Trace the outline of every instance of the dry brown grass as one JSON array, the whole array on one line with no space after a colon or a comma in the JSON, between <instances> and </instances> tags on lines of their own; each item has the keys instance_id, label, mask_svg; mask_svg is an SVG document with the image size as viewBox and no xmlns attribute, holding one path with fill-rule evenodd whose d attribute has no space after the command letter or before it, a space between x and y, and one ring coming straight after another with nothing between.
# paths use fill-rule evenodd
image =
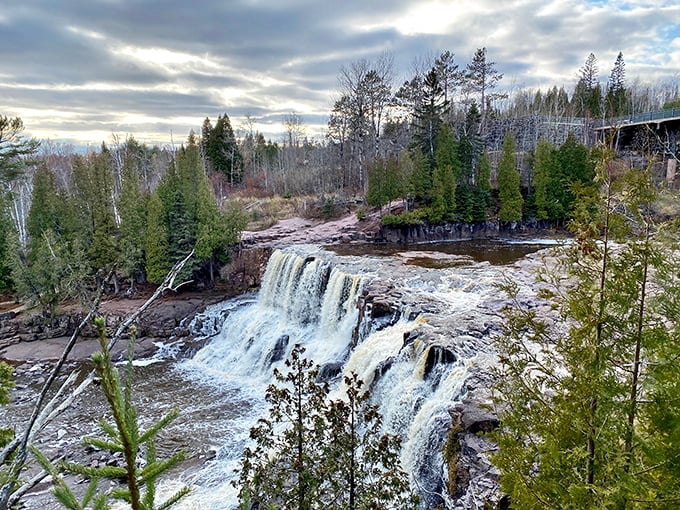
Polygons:
<instances>
[{"instance_id":1,"label":"dry brown grass","mask_svg":"<svg viewBox=\"0 0 680 510\"><path fill-rule=\"evenodd\" d=\"M307 217L309 213L316 205L319 199L315 196L294 196L287 198L279 196L262 197L244 196L233 196L228 199L227 204L233 204L243 208L247 212L249 221L247 230L256 231L267 229L281 220L294 217Z\"/></svg>"}]
</instances>

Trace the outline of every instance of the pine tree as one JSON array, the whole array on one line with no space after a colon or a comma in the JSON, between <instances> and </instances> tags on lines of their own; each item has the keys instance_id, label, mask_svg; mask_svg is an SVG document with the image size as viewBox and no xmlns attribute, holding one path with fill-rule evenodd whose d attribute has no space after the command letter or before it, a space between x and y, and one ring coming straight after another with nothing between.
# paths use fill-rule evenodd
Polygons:
<instances>
[{"instance_id":1,"label":"pine tree","mask_svg":"<svg viewBox=\"0 0 680 510\"><path fill-rule=\"evenodd\" d=\"M561 187L565 186L562 180L556 160L555 153L555 149L552 144L544 139L541 139L537 144L533 161L533 181L534 203L537 218L541 220L549 219L553 220L564 218L564 210L557 191Z\"/></svg>"},{"instance_id":2,"label":"pine tree","mask_svg":"<svg viewBox=\"0 0 680 510\"><path fill-rule=\"evenodd\" d=\"M323 499L321 491L326 473L318 468L324 463L319 439L324 435L326 400L329 390L328 385L317 383L318 369L311 361L302 357L304 349L296 345L284 365L291 371L284 374L275 368L274 376L278 384L271 384L267 389L265 397L270 406L269 419L261 418L256 426L251 429L250 436L255 442L254 449L246 448L243 455L239 482L240 488L239 499L247 504L244 508L251 508L253 504L260 508L276 507L286 509L309 510L316 507L314 502Z\"/></svg>"},{"instance_id":3,"label":"pine tree","mask_svg":"<svg viewBox=\"0 0 680 510\"><path fill-rule=\"evenodd\" d=\"M209 168L216 172L222 173L228 177L231 186L238 184L241 180L242 176L243 158L240 152L228 115L226 114L219 115L214 127L210 128L210 123L208 118L203 125L203 135L202 146L204 150L204 155L209 163Z\"/></svg>"},{"instance_id":4,"label":"pine tree","mask_svg":"<svg viewBox=\"0 0 680 510\"><path fill-rule=\"evenodd\" d=\"M479 94L480 102L480 120L478 130L478 134L483 133L486 127L486 121L489 114L489 108L492 100L506 97L505 94L491 93L496 87L498 83L503 77L503 73L498 72L495 67L495 62L487 61L487 49L484 47L477 49L471 61L467 66L466 79L466 84L470 92Z\"/></svg>"},{"instance_id":5,"label":"pine tree","mask_svg":"<svg viewBox=\"0 0 680 510\"><path fill-rule=\"evenodd\" d=\"M329 509L342 508L353 510L374 508L387 509L407 509L417 507L417 498L410 490L407 478L401 466L399 455L401 445L399 437L381 433L382 418L376 406L369 403L370 394L362 389L363 383L355 373L344 377L343 391L347 398L328 401L325 416L328 424L322 445L324 463L323 470L332 475L327 478L321 493L326 495L318 506Z\"/></svg>"},{"instance_id":6,"label":"pine tree","mask_svg":"<svg viewBox=\"0 0 680 510\"><path fill-rule=\"evenodd\" d=\"M436 165L433 171L433 186L431 192L431 211L429 219L432 223L438 223L442 221L450 221L454 219L456 211L456 176L460 174L460 164L458 158L457 145L449 125L444 125L437 138L437 150L435 156Z\"/></svg>"},{"instance_id":7,"label":"pine tree","mask_svg":"<svg viewBox=\"0 0 680 510\"><path fill-rule=\"evenodd\" d=\"M583 187L592 187L595 174L594 166L588 149L577 141L576 136L570 131L564 143L560 146L555 155L555 161L557 169L556 176L553 180L551 188L557 192L557 199L565 216L570 216L573 202L578 188Z\"/></svg>"},{"instance_id":8,"label":"pine tree","mask_svg":"<svg viewBox=\"0 0 680 510\"><path fill-rule=\"evenodd\" d=\"M204 174L199 181L197 212L198 227L195 253L197 261L208 261L209 278L213 281L215 265L219 262L226 262L228 257L227 251L229 247L238 243L241 232L247 225L247 218L243 210L233 206L224 212L220 211L210 183Z\"/></svg>"},{"instance_id":9,"label":"pine tree","mask_svg":"<svg viewBox=\"0 0 680 510\"><path fill-rule=\"evenodd\" d=\"M606 108L605 114L610 117L616 117L628 114L628 94L625 87L625 65L622 52L619 53L611 71L607 85L606 96L605 100Z\"/></svg>"},{"instance_id":10,"label":"pine tree","mask_svg":"<svg viewBox=\"0 0 680 510\"><path fill-rule=\"evenodd\" d=\"M25 128L22 119L19 117L11 118L0 114L0 188L3 194L5 191L4 185L14 180L24 173L25 168L29 162L28 158L37 152L40 144L35 138L26 138L23 133Z\"/></svg>"},{"instance_id":11,"label":"pine tree","mask_svg":"<svg viewBox=\"0 0 680 510\"><path fill-rule=\"evenodd\" d=\"M487 210L491 204L490 184L491 166L487 153L483 151L477 165L477 173L475 183L473 190L472 203L472 221L479 222L483 222L488 219Z\"/></svg>"},{"instance_id":12,"label":"pine tree","mask_svg":"<svg viewBox=\"0 0 680 510\"><path fill-rule=\"evenodd\" d=\"M117 205L120 217L120 252L119 263L124 273L130 279L131 285L142 276L144 265L144 246L147 214L146 207L147 197L142 193L140 176L138 164L135 154L130 151L125 156L122 173L122 183L121 190Z\"/></svg>"},{"instance_id":13,"label":"pine tree","mask_svg":"<svg viewBox=\"0 0 680 510\"><path fill-rule=\"evenodd\" d=\"M598 69L596 56L592 53L590 53L584 64L579 70L579 78L572 98L572 102L574 106L574 115L578 117L600 117L601 113L600 108L602 92L598 80Z\"/></svg>"},{"instance_id":14,"label":"pine tree","mask_svg":"<svg viewBox=\"0 0 680 510\"><path fill-rule=\"evenodd\" d=\"M72 230L72 238L78 238L87 249L92 268L96 270L114 267L118 253L117 238L118 233L114 213L113 190L113 180L109 150L103 145L100 154L90 154L87 158L80 156L76 156L73 161L73 170L71 176L71 192L70 201L74 211L69 230Z\"/></svg>"},{"instance_id":15,"label":"pine tree","mask_svg":"<svg viewBox=\"0 0 680 510\"><path fill-rule=\"evenodd\" d=\"M463 72L459 70L459 66L454 62L454 54L446 50L435 60L433 68L436 72L443 91L445 104L452 104L456 90L461 86L463 77Z\"/></svg>"},{"instance_id":16,"label":"pine tree","mask_svg":"<svg viewBox=\"0 0 680 510\"><path fill-rule=\"evenodd\" d=\"M135 336L133 331L128 344L128 359L122 383L118 372L112 360L105 329L105 319L100 317L94 321L98 334L101 351L93 356L93 361L101 382L102 389L112 415L113 422L101 420L99 424L104 434L103 438L88 437L83 440L86 445L112 453L123 453L124 466L111 466L93 467L65 461L55 465L35 447L32 451L43 468L52 476L55 497L68 510L84 510L89 507L97 510L109 508L108 499L123 501L133 510L163 510L169 508L189 492L189 487L181 489L159 505L156 501L156 484L161 476L184 459L184 453L177 453L164 460L157 458L156 444L158 434L180 414L175 408L145 430L141 427L137 409L132 400ZM79 475L91 481L81 502L62 477L61 472ZM115 481L124 480L124 487L115 487L104 492L98 490L101 480ZM138 462L143 455L144 463Z\"/></svg>"},{"instance_id":17,"label":"pine tree","mask_svg":"<svg viewBox=\"0 0 680 510\"><path fill-rule=\"evenodd\" d=\"M422 101L415 112L414 121L414 139L429 163L431 168L434 168L435 161L436 141L442 126L444 116L449 106L444 94L443 88L436 70L432 69L424 78L423 83Z\"/></svg>"},{"instance_id":18,"label":"pine tree","mask_svg":"<svg viewBox=\"0 0 680 510\"><path fill-rule=\"evenodd\" d=\"M426 201L430 199L432 186L432 175L430 167L420 148L416 147L410 152L404 151L400 157L400 164L408 165L410 161L411 169L408 176L407 185L408 194L418 201Z\"/></svg>"},{"instance_id":19,"label":"pine tree","mask_svg":"<svg viewBox=\"0 0 680 510\"><path fill-rule=\"evenodd\" d=\"M408 510L417 508L417 499L410 491L407 477L399 464L399 438L380 432L382 419L375 406L368 404L368 394L362 390L362 383L354 374L344 379L346 399L328 400L329 388L326 383L318 382L318 367L302 356L305 349L296 344L285 364L289 371L286 375L275 369L276 384L269 385L265 396L271 406L268 418L262 418L251 431L254 447L245 449L241 462L240 478L237 484L242 508L269 508L319 510L354 510L376 508Z\"/></svg>"},{"instance_id":20,"label":"pine tree","mask_svg":"<svg viewBox=\"0 0 680 510\"><path fill-rule=\"evenodd\" d=\"M520 176L519 172L516 168L515 154L516 150L516 145L515 138L512 132L508 131L504 139L501 157L498 167L498 184L500 204L499 216L499 220L503 222L509 222L518 221L522 219L523 200L520 189Z\"/></svg>"},{"instance_id":21,"label":"pine tree","mask_svg":"<svg viewBox=\"0 0 680 510\"><path fill-rule=\"evenodd\" d=\"M159 194L155 192L149 198L147 210L146 233L144 245L145 257L145 267L147 280L152 283L161 283L171 266L170 260L169 249L168 232L166 222L166 214Z\"/></svg>"},{"instance_id":22,"label":"pine tree","mask_svg":"<svg viewBox=\"0 0 680 510\"><path fill-rule=\"evenodd\" d=\"M68 298L80 296L83 281L87 281L91 271L90 264L82 244L69 236L66 217L68 201L57 187L54 174L42 164L34 174L31 206L26 222L29 239L26 248L20 246L15 232L9 235L11 245L9 263L12 269L12 279L20 296L35 304L39 304L49 316L53 316L57 305L60 301Z\"/></svg>"}]
</instances>

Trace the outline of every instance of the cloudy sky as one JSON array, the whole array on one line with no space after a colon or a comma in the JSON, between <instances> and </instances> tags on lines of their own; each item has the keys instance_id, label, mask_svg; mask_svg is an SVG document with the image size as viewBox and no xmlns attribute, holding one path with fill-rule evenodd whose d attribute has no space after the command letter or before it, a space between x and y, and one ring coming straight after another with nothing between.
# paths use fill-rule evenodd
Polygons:
<instances>
[{"instance_id":1,"label":"cloudy sky","mask_svg":"<svg viewBox=\"0 0 680 510\"><path fill-rule=\"evenodd\" d=\"M673 0L265 0L0 0L0 115L21 116L31 136L79 145L111 140L112 134L133 134L140 142L164 144L184 141L191 128L199 132L203 119L227 112L235 129L242 128L248 115L257 129L276 141L283 134L282 119L291 112L301 116L310 137L322 133L338 89L338 70L360 59L373 60L385 52L393 57L396 84L411 76L414 62L450 49L463 68L477 48L487 46L487 55L505 75L502 83L507 89L559 85L572 88L578 71L591 51L597 55L601 81L605 81L619 51L623 51L628 80L680 80L680 2Z\"/></svg>"}]
</instances>

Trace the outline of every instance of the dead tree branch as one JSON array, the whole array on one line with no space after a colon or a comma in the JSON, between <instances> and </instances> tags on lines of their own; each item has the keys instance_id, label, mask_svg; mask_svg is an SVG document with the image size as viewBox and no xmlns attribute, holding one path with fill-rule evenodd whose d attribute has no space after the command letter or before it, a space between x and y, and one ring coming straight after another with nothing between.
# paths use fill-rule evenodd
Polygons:
<instances>
[{"instance_id":1,"label":"dead tree branch","mask_svg":"<svg viewBox=\"0 0 680 510\"><path fill-rule=\"evenodd\" d=\"M95 300L89 312L74 331L61 356L44 385L36 402L30 419L23 433L7 445L0 453L0 466L9 462L7 482L0 488L0 510L7 510L18 501L16 494L23 494L25 483L17 487L20 473L25 467L30 443L36 432L69 407L74 400L85 390L94 379L95 371L91 371L79 386L67 395L65 389L71 386L74 379L70 378L64 382L53 399L46 406L42 406L47 398L47 393L58 376L83 329L96 316L104 286L100 286ZM175 280L194 253L193 251L182 260L176 263L150 298L121 324L109 341L108 348L111 349L117 341L151 305L156 300L167 290L176 290L181 284L174 286ZM10 456L15 453L14 457L9 463ZM58 400L63 397L59 405Z\"/></svg>"}]
</instances>

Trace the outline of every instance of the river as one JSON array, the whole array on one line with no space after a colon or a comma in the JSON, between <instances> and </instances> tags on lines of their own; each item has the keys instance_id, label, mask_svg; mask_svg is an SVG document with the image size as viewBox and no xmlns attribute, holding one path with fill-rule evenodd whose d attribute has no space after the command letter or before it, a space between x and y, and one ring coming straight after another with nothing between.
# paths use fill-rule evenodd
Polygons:
<instances>
[{"instance_id":1,"label":"river","mask_svg":"<svg viewBox=\"0 0 680 510\"><path fill-rule=\"evenodd\" d=\"M487 368L493 357L491 337L498 327L502 302L496 286L504 274L520 271L515 262L545 246L541 241L514 243L481 241L418 246L416 251L402 247L350 246L333 247L301 246L273 252L259 293L241 296L212 306L192 321L194 332L210 339L189 359L176 359L177 350L169 346L158 358L141 363L135 368L135 396L141 416L150 423L175 406L182 414L164 433L161 454L184 448L190 459L160 485L164 494L186 483L193 490L175 509L236 509L236 490L231 483L250 428L265 411L264 389L272 380L273 367L279 367L296 342L305 346L305 355L333 374L356 372L366 383L385 420L385 430L403 437L402 462L423 499L423 510L441 504L444 490L442 448L450 422L449 409L471 392L471 377ZM76 438L97 432L92 419L107 416L98 387L91 387L76 406L43 433L40 447L51 454L62 454L91 463L107 461L99 452L84 452ZM393 315L359 319L358 301L362 294L377 287L399 312ZM30 405L30 373L18 373L22 401L13 403L14 417L25 416ZM26 508L60 508L50 500L46 486L26 500Z\"/></svg>"}]
</instances>

